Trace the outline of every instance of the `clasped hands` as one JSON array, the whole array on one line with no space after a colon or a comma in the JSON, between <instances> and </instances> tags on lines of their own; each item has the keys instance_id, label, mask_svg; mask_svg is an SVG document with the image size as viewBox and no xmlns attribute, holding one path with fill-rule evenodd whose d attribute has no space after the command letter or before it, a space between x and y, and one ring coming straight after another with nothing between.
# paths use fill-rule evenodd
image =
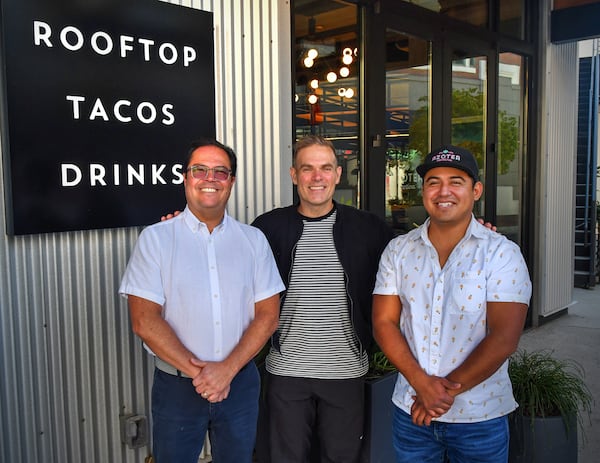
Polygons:
<instances>
[{"instance_id":1,"label":"clasped hands","mask_svg":"<svg viewBox=\"0 0 600 463\"><path fill-rule=\"evenodd\" d=\"M224 362L210 362L199 360L195 358L190 359L192 364L200 369L199 373L193 377L192 382L195 388L196 392L209 402L214 403L220 402L224 400L228 397L230 390L230 385L234 375Z\"/></svg>"},{"instance_id":2,"label":"clasped hands","mask_svg":"<svg viewBox=\"0 0 600 463\"><path fill-rule=\"evenodd\" d=\"M454 402L455 393L452 392L459 390L461 385L442 377L426 375L424 380L414 387L417 395L413 396L414 401L411 407L411 412L412 422L419 426L425 425L429 426L433 418L438 418L447 412L451 407Z\"/></svg>"}]
</instances>

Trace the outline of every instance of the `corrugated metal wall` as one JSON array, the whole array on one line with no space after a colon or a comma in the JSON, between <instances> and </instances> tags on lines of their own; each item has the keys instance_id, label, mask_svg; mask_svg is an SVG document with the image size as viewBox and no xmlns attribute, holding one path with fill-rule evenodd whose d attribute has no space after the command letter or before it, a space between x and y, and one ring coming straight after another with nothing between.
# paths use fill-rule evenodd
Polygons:
<instances>
[{"instance_id":1,"label":"corrugated metal wall","mask_svg":"<svg viewBox=\"0 0 600 463\"><path fill-rule=\"evenodd\" d=\"M12 237L5 235L6 218L3 196L0 225L0 461L8 463L67 462L142 462L149 453L149 447L133 450L121 445L119 415L132 413L149 414L149 392L151 371L139 340L132 335L125 302L117 296L116 291L139 229L120 229ZM220 140L234 148L240 158L237 183L230 202L230 214L248 223L259 213L291 201L291 187L286 183L292 139L291 126L291 86L289 1L216 0L212 1L171 1L176 4L214 12L215 25L217 134ZM0 164L0 180L5 173Z\"/></svg>"},{"instance_id":2,"label":"corrugated metal wall","mask_svg":"<svg viewBox=\"0 0 600 463\"><path fill-rule=\"evenodd\" d=\"M577 106L578 70L577 43L569 43L558 45L550 45L547 51L546 60L547 69L545 90L546 110L545 114L546 136L544 153L545 157L542 161L541 178L543 195L541 199L540 228L542 233L539 264L540 286L539 315L547 316L572 304L574 265L574 216Z\"/></svg>"}]
</instances>

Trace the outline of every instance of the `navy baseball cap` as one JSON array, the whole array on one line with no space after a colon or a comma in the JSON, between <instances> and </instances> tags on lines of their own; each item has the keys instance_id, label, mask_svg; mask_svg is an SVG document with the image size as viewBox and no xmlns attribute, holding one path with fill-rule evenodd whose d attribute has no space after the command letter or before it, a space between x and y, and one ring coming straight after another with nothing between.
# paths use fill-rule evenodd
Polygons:
<instances>
[{"instance_id":1,"label":"navy baseball cap","mask_svg":"<svg viewBox=\"0 0 600 463\"><path fill-rule=\"evenodd\" d=\"M429 153L425 158L424 162L416 168L419 175L423 178L429 170L438 167L451 167L462 170L471 176L476 182L479 181L479 169L474 156L469 150L461 147L450 145L445 145Z\"/></svg>"}]
</instances>

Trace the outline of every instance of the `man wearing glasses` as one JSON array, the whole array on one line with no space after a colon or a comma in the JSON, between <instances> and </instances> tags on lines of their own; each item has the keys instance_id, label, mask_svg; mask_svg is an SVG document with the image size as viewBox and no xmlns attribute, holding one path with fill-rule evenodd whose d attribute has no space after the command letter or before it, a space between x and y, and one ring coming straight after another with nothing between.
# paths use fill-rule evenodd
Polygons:
<instances>
[{"instance_id":1,"label":"man wearing glasses","mask_svg":"<svg viewBox=\"0 0 600 463\"><path fill-rule=\"evenodd\" d=\"M143 340L147 350L156 357L152 397L153 433L153 454L157 463L197 463L207 429L210 433L213 458L220 463L251 463L254 445L258 410L259 378L253 359L277 327L279 310L279 294L284 288L267 241L260 230L238 222L226 214L226 205L235 181L236 156L232 149L212 140L202 140L191 145L185 165L184 183L187 206L176 218L147 227L140 235L124 275L119 293L127 297L134 332Z\"/></svg>"}]
</instances>

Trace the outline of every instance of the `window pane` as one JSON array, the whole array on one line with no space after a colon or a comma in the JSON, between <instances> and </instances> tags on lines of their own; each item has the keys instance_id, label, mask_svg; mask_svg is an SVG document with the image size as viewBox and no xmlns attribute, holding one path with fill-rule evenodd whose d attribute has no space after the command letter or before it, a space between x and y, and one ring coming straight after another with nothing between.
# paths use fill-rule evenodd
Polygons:
<instances>
[{"instance_id":1,"label":"window pane","mask_svg":"<svg viewBox=\"0 0 600 463\"><path fill-rule=\"evenodd\" d=\"M462 56L455 56L452 65L452 98L451 143L468 149L474 154L480 169L480 178L484 180L485 164L485 150L487 83L487 60L485 56ZM478 217L483 217L484 203L483 198L475 203L474 213Z\"/></svg>"},{"instance_id":2,"label":"window pane","mask_svg":"<svg viewBox=\"0 0 600 463\"><path fill-rule=\"evenodd\" d=\"M397 232L405 233L424 221L427 215L422 205L421 180L415 170L429 150L430 130L430 43L393 30L386 30L386 108L387 116L386 139L387 143L386 164L386 218Z\"/></svg>"},{"instance_id":3,"label":"window pane","mask_svg":"<svg viewBox=\"0 0 600 463\"><path fill-rule=\"evenodd\" d=\"M595 3L599 0L554 0L553 6L553 10L563 9L578 6Z\"/></svg>"},{"instance_id":4,"label":"window pane","mask_svg":"<svg viewBox=\"0 0 600 463\"><path fill-rule=\"evenodd\" d=\"M524 163L524 140L525 126L524 115L523 60L521 56L510 53L501 53L499 60L498 124L497 207L497 226L499 231L510 239L520 244L521 240L521 221L522 187L522 171Z\"/></svg>"},{"instance_id":5,"label":"window pane","mask_svg":"<svg viewBox=\"0 0 600 463\"><path fill-rule=\"evenodd\" d=\"M499 23L499 31L503 33L519 39L524 39L524 0L504 0L499 3L500 22Z\"/></svg>"},{"instance_id":6,"label":"window pane","mask_svg":"<svg viewBox=\"0 0 600 463\"><path fill-rule=\"evenodd\" d=\"M357 5L345 1L328 2L319 2L303 0L297 0L294 4L296 65L295 86L295 119L296 139L309 134L317 134L331 140L336 148L339 163L342 167L342 178L336 190L335 199L341 203L358 206L359 156L358 133L359 126L358 109L359 90L358 85L359 60L357 14Z\"/></svg>"},{"instance_id":7,"label":"window pane","mask_svg":"<svg viewBox=\"0 0 600 463\"><path fill-rule=\"evenodd\" d=\"M483 27L487 27L488 21L488 0L411 0L408 2L422 7L474 25Z\"/></svg>"}]
</instances>

